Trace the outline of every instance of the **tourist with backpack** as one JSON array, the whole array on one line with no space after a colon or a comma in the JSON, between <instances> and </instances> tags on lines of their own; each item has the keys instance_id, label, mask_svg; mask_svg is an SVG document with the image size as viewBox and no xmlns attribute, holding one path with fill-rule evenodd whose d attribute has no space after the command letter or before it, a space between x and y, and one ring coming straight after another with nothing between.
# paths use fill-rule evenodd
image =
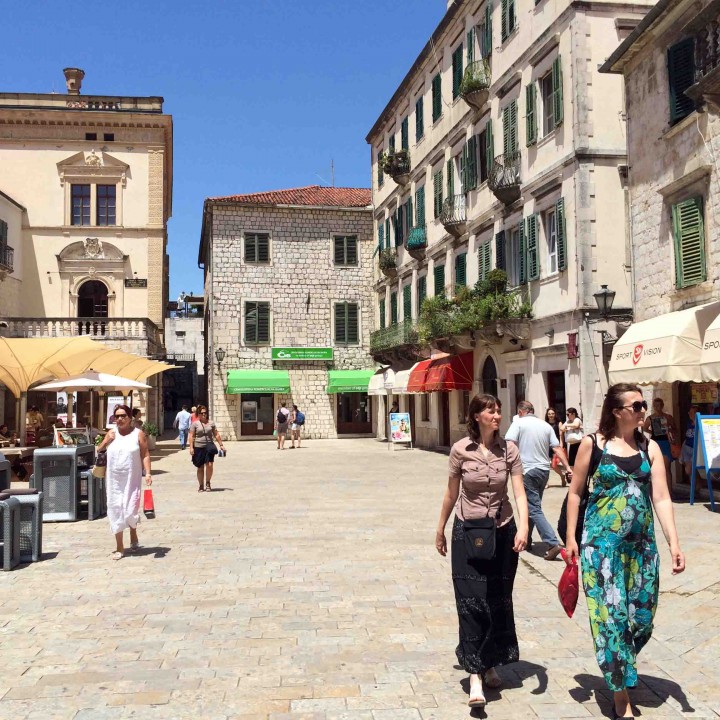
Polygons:
<instances>
[{"instance_id":1,"label":"tourist with backpack","mask_svg":"<svg viewBox=\"0 0 720 720\"><path fill-rule=\"evenodd\" d=\"M284 445L285 441L291 414L287 408L285 402L282 402L280 407L276 415L275 426L275 430L277 437L277 449L284 449Z\"/></svg>"},{"instance_id":2,"label":"tourist with backpack","mask_svg":"<svg viewBox=\"0 0 720 720\"><path fill-rule=\"evenodd\" d=\"M297 447L300 448L301 444L301 430L305 423L305 416L303 412L298 409L297 405L292 404L293 409L290 428L291 436L291 449L295 449L295 442L297 439Z\"/></svg>"}]
</instances>

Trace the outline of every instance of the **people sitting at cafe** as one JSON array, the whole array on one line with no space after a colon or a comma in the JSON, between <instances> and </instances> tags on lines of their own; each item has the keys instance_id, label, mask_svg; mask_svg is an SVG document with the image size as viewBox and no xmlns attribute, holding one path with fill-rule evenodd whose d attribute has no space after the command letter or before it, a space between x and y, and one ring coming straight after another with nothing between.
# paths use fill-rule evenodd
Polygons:
<instances>
[{"instance_id":1,"label":"people sitting at cafe","mask_svg":"<svg viewBox=\"0 0 720 720\"><path fill-rule=\"evenodd\" d=\"M4 424L0 424L0 442L8 442L14 445L16 441L17 435L16 433L11 431L6 423L2 423Z\"/></svg>"},{"instance_id":2,"label":"people sitting at cafe","mask_svg":"<svg viewBox=\"0 0 720 720\"><path fill-rule=\"evenodd\" d=\"M54 427L58 428L62 428L66 427L65 423L62 418L58 417L54 423Z\"/></svg>"},{"instance_id":3,"label":"people sitting at cafe","mask_svg":"<svg viewBox=\"0 0 720 720\"><path fill-rule=\"evenodd\" d=\"M36 433L43 427L44 419L37 406L32 406L26 415L26 424L29 429Z\"/></svg>"}]
</instances>

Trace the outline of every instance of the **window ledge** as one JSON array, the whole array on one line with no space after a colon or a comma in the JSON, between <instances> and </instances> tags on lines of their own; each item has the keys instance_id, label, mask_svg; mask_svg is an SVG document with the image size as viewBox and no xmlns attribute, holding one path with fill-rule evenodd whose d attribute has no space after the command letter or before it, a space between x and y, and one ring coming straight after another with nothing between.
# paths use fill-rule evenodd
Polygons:
<instances>
[{"instance_id":1,"label":"window ledge","mask_svg":"<svg viewBox=\"0 0 720 720\"><path fill-rule=\"evenodd\" d=\"M698 114L697 111L693 111L692 113L678 122L663 133L662 138L664 140L670 140L689 126L697 122L697 118Z\"/></svg>"},{"instance_id":2,"label":"window ledge","mask_svg":"<svg viewBox=\"0 0 720 720\"><path fill-rule=\"evenodd\" d=\"M557 127L554 127L552 131L537 140L536 147L538 148L542 147L547 144L553 139L554 139L557 131Z\"/></svg>"},{"instance_id":3,"label":"window ledge","mask_svg":"<svg viewBox=\"0 0 720 720\"><path fill-rule=\"evenodd\" d=\"M702 165L676 180L659 189L658 192L666 201L671 201L686 190L696 183L704 182L708 183L713 170L712 165Z\"/></svg>"},{"instance_id":4,"label":"window ledge","mask_svg":"<svg viewBox=\"0 0 720 720\"><path fill-rule=\"evenodd\" d=\"M552 284L558 280L560 276L560 271L556 271L550 275L542 276L538 281L541 286Z\"/></svg>"}]
</instances>

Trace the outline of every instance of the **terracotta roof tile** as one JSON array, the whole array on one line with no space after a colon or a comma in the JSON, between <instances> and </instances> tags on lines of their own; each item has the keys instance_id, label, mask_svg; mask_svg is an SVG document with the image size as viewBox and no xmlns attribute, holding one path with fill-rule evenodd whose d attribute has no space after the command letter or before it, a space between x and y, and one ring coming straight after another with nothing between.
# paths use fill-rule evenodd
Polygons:
<instances>
[{"instance_id":1,"label":"terracotta roof tile","mask_svg":"<svg viewBox=\"0 0 720 720\"><path fill-rule=\"evenodd\" d=\"M278 205L291 205L337 207L366 207L371 205L371 190L362 188L348 188L313 186L263 192L249 194L207 198L207 202L224 203L236 203Z\"/></svg>"}]
</instances>

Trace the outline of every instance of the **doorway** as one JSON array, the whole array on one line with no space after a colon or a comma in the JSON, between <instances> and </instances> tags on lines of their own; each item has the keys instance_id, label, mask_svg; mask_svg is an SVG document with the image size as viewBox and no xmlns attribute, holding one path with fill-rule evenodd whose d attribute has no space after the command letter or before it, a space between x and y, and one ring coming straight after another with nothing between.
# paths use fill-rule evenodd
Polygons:
<instances>
[{"instance_id":1,"label":"doorway","mask_svg":"<svg viewBox=\"0 0 720 720\"><path fill-rule=\"evenodd\" d=\"M274 395L270 393L262 393L260 394L242 394L240 400L240 432L241 436L272 436L274 429L275 416L274 405Z\"/></svg>"},{"instance_id":2,"label":"doorway","mask_svg":"<svg viewBox=\"0 0 720 720\"><path fill-rule=\"evenodd\" d=\"M554 408L560 420L564 422L566 418L566 404L565 381L565 375L564 371L552 371L547 373L547 395L549 407Z\"/></svg>"},{"instance_id":3,"label":"doorway","mask_svg":"<svg viewBox=\"0 0 720 720\"><path fill-rule=\"evenodd\" d=\"M483 365L482 374L482 379L483 393L492 395L497 398L498 394L497 371L494 360L490 357L488 357Z\"/></svg>"},{"instance_id":4,"label":"doorway","mask_svg":"<svg viewBox=\"0 0 720 720\"><path fill-rule=\"evenodd\" d=\"M440 441L440 445L444 447L450 447L450 413L449 392L439 392L438 395L439 399Z\"/></svg>"},{"instance_id":5,"label":"doorway","mask_svg":"<svg viewBox=\"0 0 720 720\"><path fill-rule=\"evenodd\" d=\"M84 282L80 287L78 293L78 317L83 318L108 318L108 290L104 283L96 280Z\"/></svg>"},{"instance_id":6,"label":"doorway","mask_svg":"<svg viewBox=\"0 0 720 720\"><path fill-rule=\"evenodd\" d=\"M414 443L416 442L415 427L415 395L406 395L408 402L408 410L410 417L410 425L412 441Z\"/></svg>"},{"instance_id":7,"label":"doorway","mask_svg":"<svg viewBox=\"0 0 720 720\"><path fill-rule=\"evenodd\" d=\"M371 397L365 392L358 393L337 393L337 434L368 434L372 432L371 409Z\"/></svg>"}]
</instances>

